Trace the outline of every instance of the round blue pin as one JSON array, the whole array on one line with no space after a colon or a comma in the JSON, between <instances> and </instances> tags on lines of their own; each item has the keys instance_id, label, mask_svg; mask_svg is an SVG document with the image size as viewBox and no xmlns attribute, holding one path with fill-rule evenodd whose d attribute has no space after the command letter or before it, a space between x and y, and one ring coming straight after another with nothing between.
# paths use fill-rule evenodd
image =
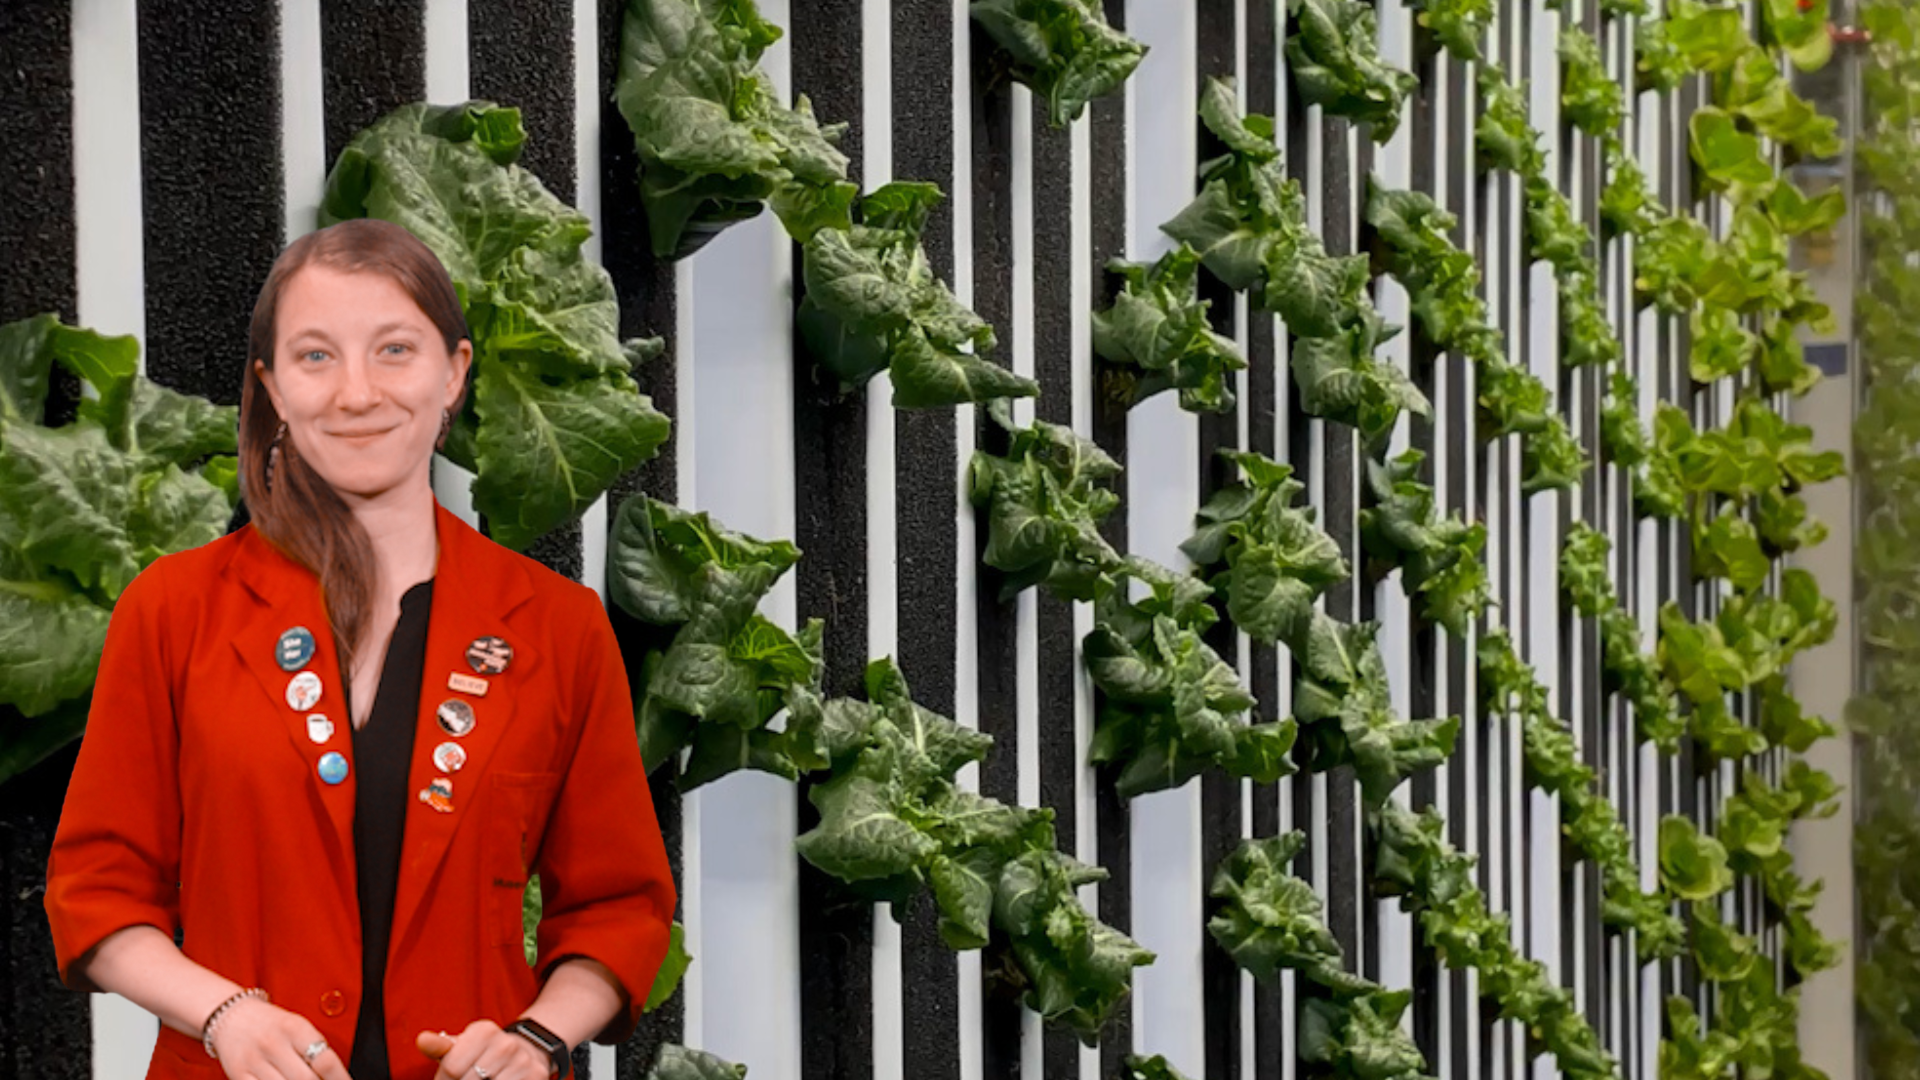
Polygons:
<instances>
[{"instance_id":1,"label":"round blue pin","mask_svg":"<svg viewBox=\"0 0 1920 1080\"><path fill-rule=\"evenodd\" d=\"M313 634L303 626L296 626L282 632L277 641L275 657L278 664L285 671L296 671L304 667L313 657L315 650L315 640Z\"/></svg>"},{"instance_id":2,"label":"round blue pin","mask_svg":"<svg viewBox=\"0 0 1920 1080\"><path fill-rule=\"evenodd\" d=\"M321 779L329 785L338 785L348 776L348 763L343 754L335 751L327 753L320 758L318 765L318 772Z\"/></svg>"}]
</instances>

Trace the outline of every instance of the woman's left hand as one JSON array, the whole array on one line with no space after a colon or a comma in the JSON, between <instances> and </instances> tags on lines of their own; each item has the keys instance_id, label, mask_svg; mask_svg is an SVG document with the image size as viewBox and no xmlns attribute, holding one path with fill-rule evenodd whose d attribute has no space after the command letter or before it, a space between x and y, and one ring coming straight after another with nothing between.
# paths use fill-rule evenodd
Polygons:
<instances>
[{"instance_id":1,"label":"woman's left hand","mask_svg":"<svg viewBox=\"0 0 1920 1080\"><path fill-rule=\"evenodd\" d=\"M423 1032L415 1038L418 1049L427 1056L438 1060L440 1064L434 1080L550 1080L551 1062L532 1042L517 1034L504 1031L491 1020L476 1020L457 1036L434 1032Z\"/></svg>"}]
</instances>

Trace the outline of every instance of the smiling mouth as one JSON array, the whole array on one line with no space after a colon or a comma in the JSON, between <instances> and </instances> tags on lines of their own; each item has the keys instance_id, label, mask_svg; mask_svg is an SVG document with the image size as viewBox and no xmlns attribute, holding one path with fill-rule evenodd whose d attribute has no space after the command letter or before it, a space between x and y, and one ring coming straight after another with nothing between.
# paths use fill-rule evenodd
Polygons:
<instances>
[{"instance_id":1,"label":"smiling mouth","mask_svg":"<svg viewBox=\"0 0 1920 1080\"><path fill-rule=\"evenodd\" d=\"M394 430L390 428L377 431L361 432L335 433L335 438L351 441L367 441L384 435Z\"/></svg>"}]
</instances>

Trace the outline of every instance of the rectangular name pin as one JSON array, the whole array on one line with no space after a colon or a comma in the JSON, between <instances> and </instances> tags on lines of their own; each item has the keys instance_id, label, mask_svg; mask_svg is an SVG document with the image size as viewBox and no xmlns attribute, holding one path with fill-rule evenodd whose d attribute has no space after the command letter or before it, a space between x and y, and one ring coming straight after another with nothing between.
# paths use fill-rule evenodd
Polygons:
<instances>
[{"instance_id":1,"label":"rectangular name pin","mask_svg":"<svg viewBox=\"0 0 1920 1080\"><path fill-rule=\"evenodd\" d=\"M450 673L448 685L450 689L460 692L472 694L476 696L485 696L489 687L489 683L483 679L455 671Z\"/></svg>"}]
</instances>

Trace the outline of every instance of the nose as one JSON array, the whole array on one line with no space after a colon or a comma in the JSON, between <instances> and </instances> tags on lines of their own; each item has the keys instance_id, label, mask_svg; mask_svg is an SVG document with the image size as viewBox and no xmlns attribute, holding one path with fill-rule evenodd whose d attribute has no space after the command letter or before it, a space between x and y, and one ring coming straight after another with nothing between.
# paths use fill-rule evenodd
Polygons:
<instances>
[{"instance_id":1,"label":"nose","mask_svg":"<svg viewBox=\"0 0 1920 1080\"><path fill-rule=\"evenodd\" d=\"M350 357L342 366L342 380L338 390L338 405L349 411L364 411L379 403L379 389L374 379L371 361L363 357Z\"/></svg>"}]
</instances>

